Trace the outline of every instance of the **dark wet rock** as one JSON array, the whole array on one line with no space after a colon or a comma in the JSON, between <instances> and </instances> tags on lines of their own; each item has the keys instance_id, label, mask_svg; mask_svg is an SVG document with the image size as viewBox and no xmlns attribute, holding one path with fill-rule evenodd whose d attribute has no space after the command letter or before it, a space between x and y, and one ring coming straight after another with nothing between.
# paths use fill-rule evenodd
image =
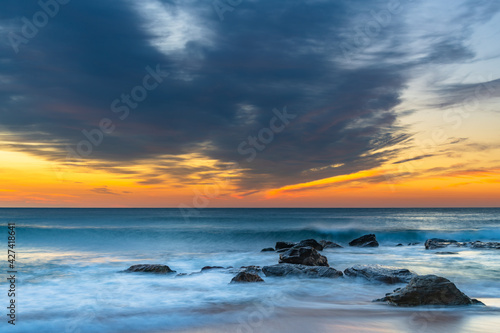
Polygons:
<instances>
[{"instance_id":1,"label":"dark wet rock","mask_svg":"<svg viewBox=\"0 0 500 333\"><path fill-rule=\"evenodd\" d=\"M168 266L164 265L152 264L142 264L140 265L134 265L128 268L125 272L136 272L157 273L164 274L169 273L173 273L177 271L171 270Z\"/></svg>"},{"instance_id":2,"label":"dark wet rock","mask_svg":"<svg viewBox=\"0 0 500 333\"><path fill-rule=\"evenodd\" d=\"M408 246L413 246L418 245L421 243L419 242L411 242L413 243L408 243Z\"/></svg>"},{"instance_id":3,"label":"dark wet rock","mask_svg":"<svg viewBox=\"0 0 500 333\"><path fill-rule=\"evenodd\" d=\"M262 252L273 252L276 250L273 248L265 248L260 251Z\"/></svg>"},{"instance_id":4,"label":"dark wet rock","mask_svg":"<svg viewBox=\"0 0 500 333\"><path fill-rule=\"evenodd\" d=\"M322 251L323 249L323 245L322 245L315 240L313 239L307 239L301 241L295 245L293 246L296 247L311 247L315 249L315 250Z\"/></svg>"},{"instance_id":5,"label":"dark wet rock","mask_svg":"<svg viewBox=\"0 0 500 333\"><path fill-rule=\"evenodd\" d=\"M324 240L320 240L319 242L323 247L324 249L329 248L342 248L342 246L338 244L331 241Z\"/></svg>"},{"instance_id":6,"label":"dark wet rock","mask_svg":"<svg viewBox=\"0 0 500 333\"><path fill-rule=\"evenodd\" d=\"M202 268L201 271L202 272L215 269L225 269L224 267L220 266L206 266Z\"/></svg>"},{"instance_id":7,"label":"dark wet rock","mask_svg":"<svg viewBox=\"0 0 500 333\"><path fill-rule=\"evenodd\" d=\"M417 274L406 269L401 269L376 265L356 265L352 267L345 269L344 272L345 275L351 277L360 277L370 281L374 281L381 282L389 284L402 283L407 283L413 278L417 276Z\"/></svg>"},{"instance_id":8,"label":"dark wet rock","mask_svg":"<svg viewBox=\"0 0 500 333\"><path fill-rule=\"evenodd\" d=\"M231 283L235 283L252 282L264 282L264 281L259 275L251 273L245 272L239 272L231 281Z\"/></svg>"},{"instance_id":9,"label":"dark wet rock","mask_svg":"<svg viewBox=\"0 0 500 333\"><path fill-rule=\"evenodd\" d=\"M400 243L395 246L398 247L404 246L402 245L404 244Z\"/></svg>"},{"instance_id":10,"label":"dark wet rock","mask_svg":"<svg viewBox=\"0 0 500 333\"><path fill-rule=\"evenodd\" d=\"M444 248L448 246L453 244L458 246L460 244L455 240L441 239L437 238L434 238L426 240L425 244L425 248L427 249L431 249Z\"/></svg>"},{"instance_id":11,"label":"dark wet rock","mask_svg":"<svg viewBox=\"0 0 500 333\"><path fill-rule=\"evenodd\" d=\"M433 239L428 239L425 243L425 249L433 249L444 248L449 246L462 247L468 247L474 249L500 249L500 242L484 242L480 241L468 242L459 242L455 240L451 240L435 238L431 238Z\"/></svg>"},{"instance_id":12,"label":"dark wet rock","mask_svg":"<svg viewBox=\"0 0 500 333\"><path fill-rule=\"evenodd\" d=\"M365 247L378 247L379 245L374 234L367 234L351 241L349 244L350 246Z\"/></svg>"},{"instance_id":13,"label":"dark wet rock","mask_svg":"<svg viewBox=\"0 0 500 333\"><path fill-rule=\"evenodd\" d=\"M262 270L263 269L259 266L256 266L252 265L250 266L243 266L238 269L239 272L244 272L256 274L260 273Z\"/></svg>"},{"instance_id":14,"label":"dark wet rock","mask_svg":"<svg viewBox=\"0 0 500 333\"><path fill-rule=\"evenodd\" d=\"M343 273L331 267L321 266L310 266L295 264L282 263L275 265L269 266L265 266L261 269L266 276L293 276L313 278L335 278L343 276Z\"/></svg>"},{"instance_id":15,"label":"dark wet rock","mask_svg":"<svg viewBox=\"0 0 500 333\"><path fill-rule=\"evenodd\" d=\"M310 247L300 247L296 248L294 247L281 254L280 255L279 263L300 264L310 266L329 266L327 258L318 253L314 248Z\"/></svg>"},{"instance_id":16,"label":"dark wet rock","mask_svg":"<svg viewBox=\"0 0 500 333\"><path fill-rule=\"evenodd\" d=\"M435 254L440 255L451 255L458 254L458 252L442 251L438 252L435 252Z\"/></svg>"},{"instance_id":17,"label":"dark wet rock","mask_svg":"<svg viewBox=\"0 0 500 333\"><path fill-rule=\"evenodd\" d=\"M290 242L286 242L278 241L277 243L276 241L275 247L276 251L283 250L283 249L287 249L291 248L296 245L296 243Z\"/></svg>"},{"instance_id":18,"label":"dark wet rock","mask_svg":"<svg viewBox=\"0 0 500 333\"><path fill-rule=\"evenodd\" d=\"M500 249L500 242L486 242L477 241L473 242L470 242L466 245L472 248L485 248L496 249Z\"/></svg>"},{"instance_id":19,"label":"dark wet rock","mask_svg":"<svg viewBox=\"0 0 500 333\"><path fill-rule=\"evenodd\" d=\"M485 304L475 299L471 299L459 290L452 282L445 278L434 275L415 276L404 288L397 289L392 293L386 294L386 296L375 301L387 302L390 304L405 307L427 305L460 305Z\"/></svg>"}]
</instances>

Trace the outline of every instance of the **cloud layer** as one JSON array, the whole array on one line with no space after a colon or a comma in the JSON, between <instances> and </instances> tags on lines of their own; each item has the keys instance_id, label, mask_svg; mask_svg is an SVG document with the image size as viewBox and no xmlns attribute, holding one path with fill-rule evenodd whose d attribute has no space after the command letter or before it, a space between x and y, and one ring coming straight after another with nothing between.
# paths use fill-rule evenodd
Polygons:
<instances>
[{"instance_id":1,"label":"cloud layer","mask_svg":"<svg viewBox=\"0 0 500 333\"><path fill-rule=\"evenodd\" d=\"M144 178L141 184L160 184L164 174L187 183L190 174L201 174L212 178L211 171L223 169L230 162L238 162L242 171L236 183L243 191L282 186L371 169L396 156L403 142L409 146L412 132L398 124L397 107L412 75L424 65L461 62L474 57L474 52L467 44L467 27L499 9L490 1L460 3L463 12L474 7L474 12L457 31L434 33L431 21L424 27L429 33L416 37L407 20L416 4L402 0L398 9L390 13L387 1L244 1L220 19L210 2L149 0L139 3L128 1L73 1L59 7L59 12L16 52L11 46L12 32L22 37L23 17L31 21L40 8L37 3L4 1L0 18L0 29L3 39L0 56L2 147L32 153L54 161L67 162L67 147L76 150L80 141L88 139L82 131L96 130L104 117L112 121L113 131L105 135L80 162L125 173L123 168L147 162L156 166L146 173L137 172ZM262 134L268 142L262 150L255 145L256 157L237 149L245 141L250 148L252 139L271 126L275 108L282 112L284 106L294 116L282 131ZM144 100L126 103L123 96L133 94L136 87L144 85L144 77L158 66L169 74L154 89L148 90ZM463 89L474 89L470 86L449 86L445 97L452 97ZM188 165L193 155L211 162L205 165ZM95 188L95 192L110 193L106 188Z\"/></svg>"}]
</instances>

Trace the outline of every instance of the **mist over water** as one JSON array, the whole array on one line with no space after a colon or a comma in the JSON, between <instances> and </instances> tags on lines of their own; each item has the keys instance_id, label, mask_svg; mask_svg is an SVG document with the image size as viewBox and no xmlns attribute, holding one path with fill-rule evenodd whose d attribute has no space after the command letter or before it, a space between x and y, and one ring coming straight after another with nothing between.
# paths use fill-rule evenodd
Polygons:
<instances>
[{"instance_id":1,"label":"mist over water","mask_svg":"<svg viewBox=\"0 0 500 333\"><path fill-rule=\"evenodd\" d=\"M450 248L457 255L439 255L424 249L423 242L432 237L450 238L459 241L500 241L500 209L202 209L198 215L185 219L177 209L0 209L0 224L5 227L8 222L16 222L17 236L19 305L16 332L156 332L190 330L224 324L232 325L232 331L266 331L263 325L249 319L248 314L259 313L263 320L270 321L302 308L302 314L332 312L327 317L336 318L332 313L351 311L352 323L365 330L378 322L382 331L388 331L392 324L399 323L401 331L445 331L452 326L437 326L439 315L446 316L456 312L459 319L449 321L454 329L487 331L500 316L500 250L484 249ZM308 279L263 277L265 284L229 285L234 273L216 270L187 276L122 273L131 265L142 263L165 264L178 273L198 273L203 266L223 266L272 265L278 263L278 255L273 252L260 253L261 248L273 247L276 241L297 241L308 238L332 240L346 247L339 249L327 249L322 252L335 269L342 270L357 264L378 264L410 269L419 274L435 274L448 278L470 297L480 299L488 306L447 309L401 309L370 302L403 285L390 286L353 279ZM348 241L367 233L375 233L380 243L379 248L352 248L347 246ZM424 329L422 322L415 323L415 313L432 314ZM373 320L363 323L352 314L373 313ZM316 328L320 331L327 331L330 323L326 321ZM337 315L339 322L344 323L350 315ZM378 312L389 314L391 318L379 319ZM0 244L6 249L6 237L2 237ZM5 289L6 283L2 280L0 287ZM406 246L417 241L420 245Z\"/></svg>"}]
</instances>

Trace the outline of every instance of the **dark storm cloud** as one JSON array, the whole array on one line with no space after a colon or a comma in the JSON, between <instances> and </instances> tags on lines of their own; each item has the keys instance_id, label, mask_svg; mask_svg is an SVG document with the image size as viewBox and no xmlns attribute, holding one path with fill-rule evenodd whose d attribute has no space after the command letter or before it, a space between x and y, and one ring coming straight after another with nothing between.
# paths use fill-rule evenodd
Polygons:
<instances>
[{"instance_id":1,"label":"dark storm cloud","mask_svg":"<svg viewBox=\"0 0 500 333\"><path fill-rule=\"evenodd\" d=\"M444 108L457 105L469 109L473 108L478 103L483 100L486 100L492 98L500 97L500 79L488 80L483 77L479 77L481 82L477 83L471 83L453 84L443 85L438 88L436 92L438 96L438 101L433 105Z\"/></svg>"},{"instance_id":2,"label":"dark storm cloud","mask_svg":"<svg viewBox=\"0 0 500 333\"><path fill-rule=\"evenodd\" d=\"M100 168L126 167L153 160L158 166L153 175L144 175L141 184L160 184L165 174L187 181L190 174L204 172L206 179L217 176L210 173L210 167L187 167L175 163L176 156L195 153L218 161L221 168L231 161L239 162L244 174L238 179L238 186L248 190L308 181L373 168L393 157L398 151L395 145L409 142L412 134L396 125L397 115L393 110L401 101L400 97L409 79L409 71L418 64L404 59L411 54L405 47L404 14L396 15L372 40L371 46L381 42L392 47L381 51L362 49L348 63L339 45L349 40L356 26L364 26L357 16L385 10L388 1L248 1L240 5L221 23L208 2L164 1L165 10L175 19L188 12L192 22L171 21L177 31L182 31L182 25L199 27L205 35L199 38L186 34L186 44L170 49L155 45L160 37L146 27L159 23L138 12L137 6L145 6L153 2L135 3L128 1L71 1L32 38L15 53L8 41L8 32L20 33L21 17L31 18L40 8L35 2L13 1L3 1L0 25L4 40L0 52L1 88L0 121L9 138L4 147L36 154L51 160L66 161L66 146L73 148L86 137L81 132L97 129L102 118L109 118L115 127L113 133L104 135L101 143L92 147L92 153L82 161ZM112 102L144 81L148 66L155 69L157 65L170 74L135 108L130 108L126 117L111 110ZM238 146L270 125L274 107L282 112L284 106L296 117L248 162L249 154L239 154ZM425 62L448 63L469 58L473 53L464 46L462 34L449 39L438 36L429 44ZM162 38L167 41L173 36L166 33ZM483 19L486 12L477 10Z\"/></svg>"}]
</instances>

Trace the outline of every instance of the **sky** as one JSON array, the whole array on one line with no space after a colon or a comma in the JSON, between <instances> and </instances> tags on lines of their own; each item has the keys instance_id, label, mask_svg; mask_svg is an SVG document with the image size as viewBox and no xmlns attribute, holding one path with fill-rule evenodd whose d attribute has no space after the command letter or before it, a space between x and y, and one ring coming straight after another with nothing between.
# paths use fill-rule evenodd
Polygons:
<instances>
[{"instance_id":1,"label":"sky","mask_svg":"<svg viewBox=\"0 0 500 333\"><path fill-rule=\"evenodd\" d=\"M500 2L496 0L336 0L203 0L51 0L31 1L3 0L0 7L0 207L177 207L189 212L208 207L500 207L500 30Z\"/></svg>"}]
</instances>

